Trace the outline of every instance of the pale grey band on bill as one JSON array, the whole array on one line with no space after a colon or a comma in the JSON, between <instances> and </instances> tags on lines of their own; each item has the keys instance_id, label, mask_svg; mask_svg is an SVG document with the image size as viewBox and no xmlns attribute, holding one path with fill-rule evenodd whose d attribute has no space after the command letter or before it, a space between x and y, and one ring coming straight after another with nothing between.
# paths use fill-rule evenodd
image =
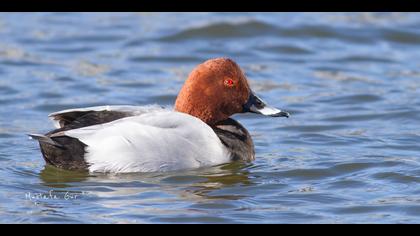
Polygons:
<instances>
[{"instance_id":1,"label":"pale grey band on bill","mask_svg":"<svg viewBox=\"0 0 420 236\"><path fill-rule=\"evenodd\" d=\"M243 106L244 112L249 112L256 113L268 116L277 117L289 117L290 115L289 113L273 107L268 105L261 99L252 92L251 93L247 103Z\"/></svg>"}]
</instances>

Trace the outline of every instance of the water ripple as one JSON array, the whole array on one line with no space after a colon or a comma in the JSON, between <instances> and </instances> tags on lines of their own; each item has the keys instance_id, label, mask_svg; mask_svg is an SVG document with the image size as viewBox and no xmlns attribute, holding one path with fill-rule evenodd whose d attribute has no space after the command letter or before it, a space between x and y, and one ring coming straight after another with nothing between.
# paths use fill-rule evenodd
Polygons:
<instances>
[{"instance_id":1,"label":"water ripple","mask_svg":"<svg viewBox=\"0 0 420 236\"><path fill-rule=\"evenodd\" d=\"M332 104L342 105L349 104L368 103L379 101L384 99L381 96L369 94L355 94L357 95L353 95L339 96L340 97L334 96L333 98L325 99L318 100L317 102L322 102Z\"/></svg>"},{"instance_id":2,"label":"water ripple","mask_svg":"<svg viewBox=\"0 0 420 236\"><path fill-rule=\"evenodd\" d=\"M242 23L234 24L224 22L212 24L190 29L185 30L172 35L160 38L160 40L165 41L173 41L194 39L209 38L219 38L252 37L258 36L260 34L268 35L267 34L275 33L277 29L275 26L263 22L257 21L250 21Z\"/></svg>"},{"instance_id":3,"label":"water ripple","mask_svg":"<svg viewBox=\"0 0 420 236\"><path fill-rule=\"evenodd\" d=\"M418 33L393 29L389 29L383 32L382 31L382 36L387 40L393 42L403 44L409 44L418 45L420 42L420 34Z\"/></svg>"},{"instance_id":4,"label":"water ripple","mask_svg":"<svg viewBox=\"0 0 420 236\"><path fill-rule=\"evenodd\" d=\"M289 125L286 127L282 127L281 130L299 132L319 132L332 130L343 129L347 128L349 126L343 125Z\"/></svg>"},{"instance_id":5,"label":"water ripple","mask_svg":"<svg viewBox=\"0 0 420 236\"><path fill-rule=\"evenodd\" d=\"M385 180L399 183L403 183L407 184L412 183L420 183L420 177L413 176L409 176L401 173L393 172L380 172L382 173L377 173L372 176L373 178L381 180Z\"/></svg>"}]
</instances>

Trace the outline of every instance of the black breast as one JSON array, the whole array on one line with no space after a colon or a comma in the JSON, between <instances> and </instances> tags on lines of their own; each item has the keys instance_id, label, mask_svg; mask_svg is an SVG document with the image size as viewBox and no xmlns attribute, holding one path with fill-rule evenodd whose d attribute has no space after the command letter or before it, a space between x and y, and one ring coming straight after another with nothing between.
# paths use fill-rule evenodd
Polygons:
<instances>
[{"instance_id":1,"label":"black breast","mask_svg":"<svg viewBox=\"0 0 420 236\"><path fill-rule=\"evenodd\" d=\"M212 127L215 133L217 134L221 141L228 149L232 154L232 160L236 161L237 160L247 161L251 161L255 159L255 155L254 146L252 139L248 131L238 122L230 118L223 121L217 123Z\"/></svg>"}]
</instances>

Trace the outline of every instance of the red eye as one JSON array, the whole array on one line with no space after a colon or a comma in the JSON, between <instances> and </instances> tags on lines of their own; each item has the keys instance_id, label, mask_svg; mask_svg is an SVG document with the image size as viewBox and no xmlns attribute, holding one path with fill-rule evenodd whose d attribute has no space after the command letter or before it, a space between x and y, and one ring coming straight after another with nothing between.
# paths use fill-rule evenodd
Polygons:
<instances>
[{"instance_id":1,"label":"red eye","mask_svg":"<svg viewBox=\"0 0 420 236\"><path fill-rule=\"evenodd\" d=\"M234 85L234 81L231 79L225 79L224 84L229 87L232 87Z\"/></svg>"}]
</instances>

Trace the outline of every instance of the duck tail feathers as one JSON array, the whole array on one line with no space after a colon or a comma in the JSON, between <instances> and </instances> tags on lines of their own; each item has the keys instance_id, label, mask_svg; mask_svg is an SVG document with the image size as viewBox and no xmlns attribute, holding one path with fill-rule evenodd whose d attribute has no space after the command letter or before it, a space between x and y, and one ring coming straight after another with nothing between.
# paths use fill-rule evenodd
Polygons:
<instances>
[{"instance_id":1,"label":"duck tail feathers","mask_svg":"<svg viewBox=\"0 0 420 236\"><path fill-rule=\"evenodd\" d=\"M62 145L56 142L52 139L51 138L44 135L38 134L28 134L28 135L31 139L39 141L40 143L44 143L52 145L61 148L65 148Z\"/></svg>"}]
</instances>

